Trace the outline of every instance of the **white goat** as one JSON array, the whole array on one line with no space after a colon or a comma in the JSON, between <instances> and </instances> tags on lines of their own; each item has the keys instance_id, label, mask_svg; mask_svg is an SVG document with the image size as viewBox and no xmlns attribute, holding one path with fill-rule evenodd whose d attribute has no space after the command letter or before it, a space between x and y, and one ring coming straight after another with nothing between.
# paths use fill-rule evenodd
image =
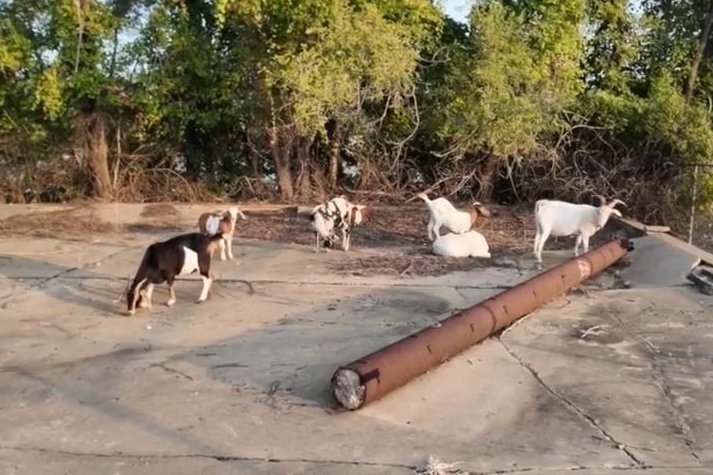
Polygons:
<instances>
[{"instance_id":1,"label":"white goat","mask_svg":"<svg viewBox=\"0 0 713 475\"><path fill-rule=\"evenodd\" d=\"M315 252L319 252L321 242L324 241L326 247L333 247L335 236L334 232L335 220L338 215L338 211L334 209L330 205L330 201L317 206L315 206L310 214L310 218L316 241L315 248Z\"/></svg>"},{"instance_id":2,"label":"white goat","mask_svg":"<svg viewBox=\"0 0 713 475\"><path fill-rule=\"evenodd\" d=\"M232 240L238 215L244 220L248 219L246 217L238 207L234 206L225 211L217 211L213 213L204 213L200 215L198 222L200 232L212 236L219 232L223 235L223 240L219 242L221 256L221 260L226 260L226 247L228 259L233 259L232 248Z\"/></svg>"},{"instance_id":3,"label":"white goat","mask_svg":"<svg viewBox=\"0 0 713 475\"><path fill-rule=\"evenodd\" d=\"M490 258L489 246L484 236L476 231L468 231L461 234L449 233L438 237L432 244L433 254L450 257L479 257Z\"/></svg>"},{"instance_id":4,"label":"white goat","mask_svg":"<svg viewBox=\"0 0 713 475\"><path fill-rule=\"evenodd\" d=\"M550 235L559 237L577 235L574 251L575 256L579 256L579 247L583 244L584 252L589 252L589 238L599 230L604 227L612 214L620 218L622 214L614 208L618 204L626 206L624 202L618 199L613 199L608 205L603 197L597 195L601 203L599 207L583 204L575 204L563 201L549 200L538 200L535 205L536 234L534 242L534 254L540 266L542 262L541 254L545 243Z\"/></svg>"},{"instance_id":5,"label":"white goat","mask_svg":"<svg viewBox=\"0 0 713 475\"><path fill-rule=\"evenodd\" d=\"M469 231L475 224L480 216L486 217L490 217L490 212L479 202L474 202L469 212L460 211L453 206L446 198L442 197L430 200L426 193L421 193L416 195L423 200L429 208L430 218L428 225L428 236L431 241L440 237L439 230L443 225L452 232L458 234Z\"/></svg>"},{"instance_id":6,"label":"white goat","mask_svg":"<svg viewBox=\"0 0 713 475\"><path fill-rule=\"evenodd\" d=\"M368 220L371 214L367 205L359 205L351 203L343 196L339 196L313 208L310 218L316 239L316 243L315 252L319 252L320 241L324 241L332 247L336 238L335 233L337 229L341 230L342 236L342 247L344 251L349 251L351 235L350 227L362 224Z\"/></svg>"}]
</instances>

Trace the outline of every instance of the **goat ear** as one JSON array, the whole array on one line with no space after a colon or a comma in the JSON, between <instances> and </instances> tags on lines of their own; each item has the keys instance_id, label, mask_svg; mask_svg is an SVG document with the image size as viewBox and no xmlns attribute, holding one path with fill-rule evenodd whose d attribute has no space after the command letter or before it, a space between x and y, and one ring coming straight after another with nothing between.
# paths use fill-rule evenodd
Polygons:
<instances>
[{"instance_id":1,"label":"goat ear","mask_svg":"<svg viewBox=\"0 0 713 475\"><path fill-rule=\"evenodd\" d=\"M490 211L480 203L481 202L475 201L472 206L483 216L487 218L489 218L491 215Z\"/></svg>"},{"instance_id":2,"label":"goat ear","mask_svg":"<svg viewBox=\"0 0 713 475\"><path fill-rule=\"evenodd\" d=\"M599 206L603 206L606 205L606 200L602 195L596 194L593 196L596 197L599 201Z\"/></svg>"}]
</instances>

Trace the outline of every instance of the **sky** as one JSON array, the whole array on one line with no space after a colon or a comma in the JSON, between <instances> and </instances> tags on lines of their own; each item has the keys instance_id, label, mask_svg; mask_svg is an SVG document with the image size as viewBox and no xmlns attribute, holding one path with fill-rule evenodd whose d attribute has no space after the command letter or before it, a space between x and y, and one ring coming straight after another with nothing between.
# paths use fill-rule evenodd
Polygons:
<instances>
[{"instance_id":1,"label":"sky","mask_svg":"<svg viewBox=\"0 0 713 475\"><path fill-rule=\"evenodd\" d=\"M442 0L443 7L447 15L457 21L465 23L468 14L470 10L470 7L474 0Z\"/></svg>"}]
</instances>

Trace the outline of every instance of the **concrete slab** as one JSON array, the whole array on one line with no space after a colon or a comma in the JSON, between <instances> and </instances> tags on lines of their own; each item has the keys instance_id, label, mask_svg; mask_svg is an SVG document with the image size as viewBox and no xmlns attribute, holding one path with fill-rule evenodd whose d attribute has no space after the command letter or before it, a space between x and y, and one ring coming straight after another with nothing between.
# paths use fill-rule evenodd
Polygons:
<instances>
[{"instance_id":1,"label":"concrete slab","mask_svg":"<svg viewBox=\"0 0 713 475\"><path fill-rule=\"evenodd\" d=\"M651 234L634 240L636 258L629 259L632 266L621 270L622 278L632 283L635 288L651 288L687 285L686 275L701 258L701 254L697 252L692 248L674 240L669 236L661 234Z\"/></svg>"},{"instance_id":2,"label":"concrete slab","mask_svg":"<svg viewBox=\"0 0 713 475\"><path fill-rule=\"evenodd\" d=\"M165 288L156 289L154 307L131 318L118 315L124 306L115 301L149 241L120 238L115 242L85 247L66 241L29 239L22 246L23 256L9 255L0 271L9 290L0 291L0 473L253 474L409 474L432 454L471 473L600 473L646 469L647 473L703 474L713 471L711 378L713 361L713 299L684 286L666 287L666 278L656 282L639 260L667 254L653 243L630 257L640 288L609 291L605 274L585 293L573 293L554 301L512 327L356 413L336 411L327 390L334 368L416 331L534 274L527 257L521 265L418 278L340 275L331 269L342 253L314 255L308 247L236 239L234 250L239 263L215 261L214 268L220 276L207 303L194 305L201 283L192 277L177 283L178 302L174 308L164 307ZM17 250L18 241L0 239L0 250ZM549 267L568 255L554 252L545 256ZM250 295L242 279L252 281L255 293Z\"/></svg>"}]
</instances>

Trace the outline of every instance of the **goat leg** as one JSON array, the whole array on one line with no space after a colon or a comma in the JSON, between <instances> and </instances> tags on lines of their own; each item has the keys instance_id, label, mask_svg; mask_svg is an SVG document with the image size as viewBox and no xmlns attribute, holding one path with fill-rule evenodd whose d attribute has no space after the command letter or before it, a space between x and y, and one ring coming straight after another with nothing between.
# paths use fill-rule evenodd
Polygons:
<instances>
[{"instance_id":1,"label":"goat leg","mask_svg":"<svg viewBox=\"0 0 713 475\"><path fill-rule=\"evenodd\" d=\"M176 301L176 297L174 289L174 283L172 280L169 284L169 289L168 287L169 294L169 298L165 304L169 307L173 306Z\"/></svg>"},{"instance_id":2,"label":"goat leg","mask_svg":"<svg viewBox=\"0 0 713 475\"><path fill-rule=\"evenodd\" d=\"M232 234L227 236L226 235L225 242L226 242L228 258L232 261L234 257L232 251Z\"/></svg>"},{"instance_id":3,"label":"goat leg","mask_svg":"<svg viewBox=\"0 0 713 475\"><path fill-rule=\"evenodd\" d=\"M219 241L219 245L221 253L221 260L224 261L226 260L226 249L225 251L226 245L226 241L224 238Z\"/></svg>"},{"instance_id":4,"label":"goat leg","mask_svg":"<svg viewBox=\"0 0 713 475\"><path fill-rule=\"evenodd\" d=\"M203 282L203 287L200 295L196 303L201 303L205 301L207 299L208 293L212 283L212 279L210 277L202 276Z\"/></svg>"},{"instance_id":5,"label":"goat leg","mask_svg":"<svg viewBox=\"0 0 713 475\"><path fill-rule=\"evenodd\" d=\"M149 283L146 286L144 291L140 298L139 305L140 308L152 308L152 297L154 285L155 284Z\"/></svg>"},{"instance_id":6,"label":"goat leg","mask_svg":"<svg viewBox=\"0 0 713 475\"><path fill-rule=\"evenodd\" d=\"M583 238L581 233L577 235L577 236L574 249L574 253L575 257L578 257L579 255L579 248L582 244Z\"/></svg>"}]
</instances>

